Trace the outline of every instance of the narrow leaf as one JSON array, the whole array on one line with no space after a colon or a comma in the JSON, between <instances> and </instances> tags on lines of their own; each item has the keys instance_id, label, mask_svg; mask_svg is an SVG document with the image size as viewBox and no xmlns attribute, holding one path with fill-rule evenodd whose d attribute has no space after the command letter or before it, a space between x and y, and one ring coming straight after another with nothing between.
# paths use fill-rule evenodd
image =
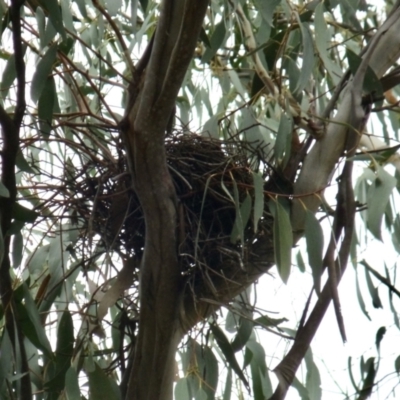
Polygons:
<instances>
[{"instance_id":1,"label":"narrow leaf","mask_svg":"<svg viewBox=\"0 0 400 400\"><path fill-rule=\"evenodd\" d=\"M319 223L313 212L307 210L306 216L305 229L305 234L307 247L308 259L312 270L312 274L314 282L314 286L318 295L320 292L323 257L324 238L322 228Z\"/></svg>"},{"instance_id":2,"label":"narrow leaf","mask_svg":"<svg viewBox=\"0 0 400 400\"><path fill-rule=\"evenodd\" d=\"M396 185L396 179L381 167L377 165L377 172L375 181L368 190L367 201L368 210L367 211L367 227L377 239L382 240L381 233L381 224L383 215L393 189Z\"/></svg>"},{"instance_id":3,"label":"narrow leaf","mask_svg":"<svg viewBox=\"0 0 400 400\"><path fill-rule=\"evenodd\" d=\"M67 398L67 400L76 400L81 399L78 379L78 375L74 367L72 366L71 365L66 373L65 380L65 387Z\"/></svg>"},{"instance_id":4,"label":"narrow leaf","mask_svg":"<svg viewBox=\"0 0 400 400\"><path fill-rule=\"evenodd\" d=\"M21 264L21 263L23 256L23 237L20 231L13 236L12 249L12 262L13 268L18 268Z\"/></svg>"},{"instance_id":5,"label":"narrow leaf","mask_svg":"<svg viewBox=\"0 0 400 400\"><path fill-rule=\"evenodd\" d=\"M247 388L249 388L249 384L240 367L237 361L232 347L224 333L215 323L210 324L210 328L215 338L217 343L225 357L229 365L235 372Z\"/></svg>"},{"instance_id":6,"label":"narrow leaf","mask_svg":"<svg viewBox=\"0 0 400 400\"><path fill-rule=\"evenodd\" d=\"M17 305L18 314L21 322L22 329L24 333L33 344L45 353L47 357L52 358L52 350L46 334L42 325L40 319L39 313L35 304L31 296L30 292L25 283L22 286L25 304L18 302Z\"/></svg>"},{"instance_id":7,"label":"narrow leaf","mask_svg":"<svg viewBox=\"0 0 400 400\"><path fill-rule=\"evenodd\" d=\"M318 368L313 359L311 348L309 348L307 352L305 357L305 361L307 369L306 380L306 387L309 394L310 399L315 400L321 400L322 397L321 380L320 374Z\"/></svg>"},{"instance_id":8,"label":"narrow leaf","mask_svg":"<svg viewBox=\"0 0 400 400\"><path fill-rule=\"evenodd\" d=\"M367 319L371 321L371 319L366 309L364 300L363 299L362 294L360 290L359 283L358 275L356 272L356 291L357 297L360 307L360 308L363 313L367 318Z\"/></svg>"},{"instance_id":9,"label":"narrow leaf","mask_svg":"<svg viewBox=\"0 0 400 400\"><path fill-rule=\"evenodd\" d=\"M207 48L202 57L202 62L205 63L209 63L224 42L226 33L225 20L220 21L215 27L214 31L210 39L211 48Z\"/></svg>"},{"instance_id":10,"label":"narrow leaf","mask_svg":"<svg viewBox=\"0 0 400 400\"><path fill-rule=\"evenodd\" d=\"M44 88L40 96L38 103L38 113L39 119L40 133L46 137L49 135L52 128L53 111L55 99L55 83L53 77L47 77Z\"/></svg>"},{"instance_id":11,"label":"narrow leaf","mask_svg":"<svg viewBox=\"0 0 400 400\"><path fill-rule=\"evenodd\" d=\"M180 378L176 384L174 392L175 396L175 399L184 400L191 400L192 396L190 395L189 386L187 380L187 378Z\"/></svg>"},{"instance_id":12,"label":"narrow leaf","mask_svg":"<svg viewBox=\"0 0 400 400\"><path fill-rule=\"evenodd\" d=\"M375 343L379 354L380 350L380 344L383 338L386 333L386 327L380 327L377 332L376 335L376 341Z\"/></svg>"},{"instance_id":13,"label":"narrow leaf","mask_svg":"<svg viewBox=\"0 0 400 400\"><path fill-rule=\"evenodd\" d=\"M265 352L261 344L254 340L250 340L246 346L249 351L251 351L252 355L250 366L252 377L252 383L254 399L257 400L264 400L265 398L269 398L272 393L272 388L271 383L267 374L267 368L265 358Z\"/></svg>"},{"instance_id":14,"label":"narrow leaf","mask_svg":"<svg viewBox=\"0 0 400 400\"><path fill-rule=\"evenodd\" d=\"M313 71L314 63L314 49L312 35L308 23L302 23L298 17L298 20L302 36L303 55L302 60L302 66L298 82L296 87L295 92L299 93L305 88L309 81L311 77Z\"/></svg>"},{"instance_id":15,"label":"narrow leaf","mask_svg":"<svg viewBox=\"0 0 400 400\"><path fill-rule=\"evenodd\" d=\"M57 50L57 45L54 44L49 48L45 54L41 59L37 65L36 70L34 74L32 79L31 90L31 98L34 103L38 101L42 92L45 87L47 79L51 72L54 62L56 58Z\"/></svg>"},{"instance_id":16,"label":"narrow leaf","mask_svg":"<svg viewBox=\"0 0 400 400\"><path fill-rule=\"evenodd\" d=\"M400 356L398 356L395 361L395 370L398 375L400 374Z\"/></svg>"},{"instance_id":17,"label":"narrow leaf","mask_svg":"<svg viewBox=\"0 0 400 400\"><path fill-rule=\"evenodd\" d=\"M253 171L252 173L253 177L254 189L254 204L253 215L254 233L257 233L258 229L258 223L263 216L264 208L264 198L263 187L264 183L263 178L261 174Z\"/></svg>"},{"instance_id":18,"label":"narrow leaf","mask_svg":"<svg viewBox=\"0 0 400 400\"><path fill-rule=\"evenodd\" d=\"M251 195L247 193L246 197L242 204L241 204L239 210L236 206L237 212L234 225L232 230L231 237L231 242L235 244L239 238L242 244L244 244L244 231L249 220L251 212L252 202ZM236 182L233 187L236 188L235 195L235 203L238 196Z\"/></svg>"},{"instance_id":19,"label":"narrow leaf","mask_svg":"<svg viewBox=\"0 0 400 400\"><path fill-rule=\"evenodd\" d=\"M14 218L25 223L33 223L39 215L38 213L25 207L18 203L14 203L12 212Z\"/></svg>"},{"instance_id":20,"label":"narrow leaf","mask_svg":"<svg viewBox=\"0 0 400 400\"><path fill-rule=\"evenodd\" d=\"M230 368L229 367L225 385L223 397L223 400L231 400L232 388L232 369ZM399 355L398 359L400 360L400 357ZM400 362L399 360L399 364L400 365ZM400 366L399 367L400 370Z\"/></svg>"},{"instance_id":21,"label":"narrow leaf","mask_svg":"<svg viewBox=\"0 0 400 400\"><path fill-rule=\"evenodd\" d=\"M250 337L252 332L253 332L253 322L245 318L240 318L239 327L236 335L231 345L234 352L236 352L242 349L246 344Z\"/></svg>"},{"instance_id":22,"label":"narrow leaf","mask_svg":"<svg viewBox=\"0 0 400 400\"><path fill-rule=\"evenodd\" d=\"M372 301L374 308L383 308L382 303L379 296L378 288L374 286L368 268L372 268L367 264L368 263L364 260L360 262L360 263L365 266L365 274L367 285L368 288L372 299Z\"/></svg>"},{"instance_id":23,"label":"narrow leaf","mask_svg":"<svg viewBox=\"0 0 400 400\"><path fill-rule=\"evenodd\" d=\"M63 25L63 21L60 7L57 0L39 0L40 5L41 4L42 8L48 11L49 13L49 18L53 26L62 37L64 41L66 38L66 33Z\"/></svg>"},{"instance_id":24,"label":"narrow leaf","mask_svg":"<svg viewBox=\"0 0 400 400\"><path fill-rule=\"evenodd\" d=\"M278 162L282 162L284 156L290 154L291 144L292 128L293 122L291 117L286 114L282 114L281 116L275 144L275 158Z\"/></svg>"},{"instance_id":25,"label":"narrow leaf","mask_svg":"<svg viewBox=\"0 0 400 400\"><path fill-rule=\"evenodd\" d=\"M96 362L95 365L95 369L87 374L89 382L89 400L121 400L119 391L117 386L105 373L99 366Z\"/></svg>"},{"instance_id":26,"label":"narrow leaf","mask_svg":"<svg viewBox=\"0 0 400 400\"><path fill-rule=\"evenodd\" d=\"M289 216L285 209L283 207L278 200L275 204L274 210L275 209L273 226L274 238L274 245L275 259L280 276L284 283L287 283L290 274L291 266L291 252L293 241L292 229Z\"/></svg>"}]
</instances>

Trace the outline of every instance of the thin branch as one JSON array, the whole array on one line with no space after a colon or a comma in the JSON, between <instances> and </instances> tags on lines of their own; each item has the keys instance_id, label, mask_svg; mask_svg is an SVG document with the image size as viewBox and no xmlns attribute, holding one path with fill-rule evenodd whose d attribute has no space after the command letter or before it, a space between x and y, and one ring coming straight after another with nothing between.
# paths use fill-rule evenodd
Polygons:
<instances>
[{"instance_id":1,"label":"thin branch","mask_svg":"<svg viewBox=\"0 0 400 400\"><path fill-rule=\"evenodd\" d=\"M132 73L134 71L134 67L132 61L130 57L129 49L128 49L121 33L119 29L114 21L106 10L99 4L98 0L92 0L92 2L94 6L105 18L110 25L113 30L122 49L125 59L126 62L129 67L129 69Z\"/></svg>"},{"instance_id":2,"label":"thin branch","mask_svg":"<svg viewBox=\"0 0 400 400\"><path fill-rule=\"evenodd\" d=\"M400 299L400 291L392 284L391 283L389 279L385 277L380 274L364 261L359 262L373 275L383 284L388 288L390 292L392 292L398 296Z\"/></svg>"}]
</instances>

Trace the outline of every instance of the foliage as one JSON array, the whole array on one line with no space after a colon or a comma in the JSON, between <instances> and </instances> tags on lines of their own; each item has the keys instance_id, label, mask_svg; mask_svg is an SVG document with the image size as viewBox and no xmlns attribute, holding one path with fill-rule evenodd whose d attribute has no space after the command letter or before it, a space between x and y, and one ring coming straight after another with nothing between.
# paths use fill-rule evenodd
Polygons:
<instances>
[{"instance_id":1,"label":"foliage","mask_svg":"<svg viewBox=\"0 0 400 400\"><path fill-rule=\"evenodd\" d=\"M94 0L0 1L1 37L0 123L2 131L0 199L0 291L1 295L0 392L1 399L94 399L153 398L168 399L173 386L176 399L284 398L289 388L303 399L321 399L324 371L309 346L331 300L334 304L340 333L347 340L337 288L349 258L356 271L355 291L362 316L372 319L364 297L368 291L374 308L388 308L393 316L393 326L379 328L375 336L376 356L360 360L360 372L356 374L353 359L348 360L349 387L342 375L337 378L349 398L365 399L381 387L396 388L400 356L394 352L391 372L380 372L382 343L386 332L399 330L396 262L365 259L363 253L378 241L383 241L390 255L400 251L398 119L399 41L392 33L397 29L400 2L386 1L384 7L368 1L269 1L249 0L176 1ZM295 279L308 284L309 299L304 301L295 293L300 321L288 321L284 312L277 318L265 311L258 279L275 265L283 283ZM265 337L277 335L284 344L277 360ZM389 302L382 300L382 292L388 292ZM302 278L298 269L312 278Z\"/></svg>"}]
</instances>

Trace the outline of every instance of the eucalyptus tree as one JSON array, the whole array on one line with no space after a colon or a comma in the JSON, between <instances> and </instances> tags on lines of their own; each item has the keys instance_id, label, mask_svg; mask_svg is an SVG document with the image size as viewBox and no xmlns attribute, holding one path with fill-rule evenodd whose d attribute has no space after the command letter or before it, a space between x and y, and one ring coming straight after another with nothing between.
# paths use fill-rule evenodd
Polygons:
<instances>
[{"instance_id":1,"label":"eucalyptus tree","mask_svg":"<svg viewBox=\"0 0 400 400\"><path fill-rule=\"evenodd\" d=\"M172 399L205 399L241 397L283 399L292 385L302 398L322 398L318 370L309 348L330 303L334 305L339 332L346 342L346 332L337 288L349 261L366 272L366 284L375 307L382 307L377 282L387 290L395 327L399 328L397 312L396 266L372 268L360 255L373 239L389 241L394 252L400 248L400 219L397 213L399 158L397 154L400 2L388 1L382 6L369 1L285 1L94 0L0 1L2 77L1 81L0 286L1 297L0 392L3 399ZM286 318L273 318L256 302L259 277L270 271L287 283L294 264L313 275L310 293L296 331L285 328ZM356 383L350 370L355 398L368 398L379 383L379 350L385 327L376 332L377 359L361 360L361 383ZM282 353L279 362L267 360L268 344L258 341L259 330L271 331L283 337L291 349ZM308 372L304 383L295 376L303 362ZM361 314L369 316L357 282ZM393 374L400 371L399 357L394 362Z\"/></svg>"}]
</instances>

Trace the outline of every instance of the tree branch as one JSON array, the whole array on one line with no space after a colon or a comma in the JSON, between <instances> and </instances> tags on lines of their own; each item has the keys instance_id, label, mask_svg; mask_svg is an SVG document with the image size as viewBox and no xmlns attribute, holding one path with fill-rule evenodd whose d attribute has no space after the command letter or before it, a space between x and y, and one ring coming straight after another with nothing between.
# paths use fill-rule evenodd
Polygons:
<instances>
[{"instance_id":1,"label":"tree branch","mask_svg":"<svg viewBox=\"0 0 400 400\"><path fill-rule=\"evenodd\" d=\"M351 241L353 236L355 208L354 196L351 178L352 166L352 161L347 161L345 165L339 187L339 197L343 199L346 208L345 213L345 219L343 219L343 215L340 211L335 216L336 229L336 233L344 229L345 233L338 256L334 262L335 274L330 273L328 280L323 289L307 321L304 326L299 328L294 343L288 353L275 369L279 382L277 389L269 400L282 400L285 398L287 391L294 379L296 372L302 361L315 335L332 299L335 295L332 286L339 283L346 269L350 251Z\"/></svg>"},{"instance_id":2,"label":"tree branch","mask_svg":"<svg viewBox=\"0 0 400 400\"><path fill-rule=\"evenodd\" d=\"M293 203L291 219L296 241L302 236L304 228L306 209L316 212L321 202L319 195L307 196L306 193L321 193L328 184L334 170L346 147L346 140L350 140L349 132L356 142L359 141L365 122L365 112L362 102L362 92L364 79L368 66L372 68L379 79L400 55L400 39L398 33L400 26L400 9L396 9L379 29L367 47L360 66L351 81L347 84L335 118L328 124L327 131L321 140L317 141L306 157L300 174L294 186L294 192L296 198ZM296 197L303 194L305 195L300 199ZM320 168L315 168L316 164Z\"/></svg>"},{"instance_id":3,"label":"tree branch","mask_svg":"<svg viewBox=\"0 0 400 400\"><path fill-rule=\"evenodd\" d=\"M140 311L139 330L133 366L125 399L151 400L156 399L171 399L172 391L175 352L183 334L178 322L178 304L181 277L177 255L177 199L174 186L167 165L164 144L165 131L180 87L189 64L193 56L208 2L204 0L194 2L187 0L164 0L161 5L161 14L152 45L150 47L149 61L144 64L146 68L130 88L131 101L127 113L127 123L122 127L133 183L144 213L146 228L144 252L141 264L140 293Z\"/></svg>"},{"instance_id":4,"label":"tree branch","mask_svg":"<svg viewBox=\"0 0 400 400\"><path fill-rule=\"evenodd\" d=\"M25 400L31 400L32 396L28 362L24 344L24 340L13 295L13 289L10 274L11 265L9 256L11 237L9 231L12 221L13 209L16 197L16 182L15 173L16 157L19 150L19 131L25 112L25 65L23 57L20 16L20 10L24 2L19 0L12 0L10 9L17 84L15 113L12 119L1 105L0 108L0 122L3 145L1 156L1 180L4 186L8 189L9 197L0 197L0 212L1 230L4 254L0 258L1 262L0 269L0 293L5 315L6 327L13 349L15 359L20 358L21 371L15 371L21 374L20 399Z\"/></svg>"}]
</instances>

